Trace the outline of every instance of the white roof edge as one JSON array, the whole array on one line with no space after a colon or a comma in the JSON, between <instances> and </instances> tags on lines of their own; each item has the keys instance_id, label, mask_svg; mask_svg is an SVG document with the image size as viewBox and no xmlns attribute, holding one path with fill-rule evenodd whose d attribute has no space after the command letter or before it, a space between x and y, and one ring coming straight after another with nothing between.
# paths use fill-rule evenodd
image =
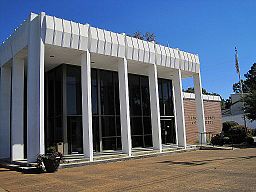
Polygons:
<instances>
[{"instance_id":1,"label":"white roof edge","mask_svg":"<svg viewBox=\"0 0 256 192\"><path fill-rule=\"evenodd\" d=\"M32 17L34 18L40 15L42 13L38 14L36 14L31 12L29 15L29 18L25 20L22 23L18 28L16 28L12 35L8 38L1 44L0 45L0 51L2 47L4 47L5 42L7 41L16 35L17 31L23 24L24 23L28 21ZM185 52L194 56L195 60L195 63L199 65L199 61L198 54L194 54L189 52ZM183 52L183 51L177 48L173 48L161 45L162 44L157 44L164 47L165 48L169 48L178 50L178 52ZM189 59L190 58L185 58L181 60L184 62L190 62ZM187 70L188 70L192 72L196 72L197 71L192 71L192 67L190 65ZM160 57L164 58L167 56L161 53L162 56ZM125 50L126 50L128 45L125 42ZM145 50L143 49L139 49L140 51L145 52ZM115 34L122 35L123 35L123 33L117 33ZM154 48L154 53L151 54L156 54L156 50ZM70 21L72 20L61 19L66 21ZM49 16L51 15L46 15L44 12L41 12L45 14L42 15ZM71 21L78 24L80 24L81 23L77 22ZM165 66L167 66L163 63L159 64ZM144 41L143 39L143 43L145 43L148 41ZM84 25L88 25L86 22L85 24L81 24ZM3 62L3 59L0 59L1 62ZM137 58L132 59L135 60L137 60ZM115 33L115 32L110 31L110 32ZM136 39L132 37L130 37L133 39ZM129 36L127 35L125 34L125 36ZM181 58L176 58L179 59ZM104 28L103 30L105 30ZM109 31L108 29L107 31ZM185 68L184 69L185 71Z\"/></svg>"},{"instance_id":2,"label":"white roof edge","mask_svg":"<svg viewBox=\"0 0 256 192\"><path fill-rule=\"evenodd\" d=\"M221 101L221 97L220 96L210 95L203 95L203 100L208 101L219 101L219 102ZM186 99L195 99L195 94L193 93L183 92L183 98Z\"/></svg>"}]
</instances>

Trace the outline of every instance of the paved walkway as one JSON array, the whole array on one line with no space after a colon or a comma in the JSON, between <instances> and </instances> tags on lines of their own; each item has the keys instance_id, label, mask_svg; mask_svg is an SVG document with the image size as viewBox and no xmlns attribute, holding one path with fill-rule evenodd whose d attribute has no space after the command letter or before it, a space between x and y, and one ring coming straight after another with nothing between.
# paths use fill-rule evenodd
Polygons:
<instances>
[{"instance_id":1,"label":"paved walkway","mask_svg":"<svg viewBox=\"0 0 256 192\"><path fill-rule=\"evenodd\" d=\"M164 156L155 157L104 164L93 165L74 168L62 169L53 174L24 174L6 169L0 167L0 187L8 191L92 191L185 191L256 191L256 147L251 149L223 150L206 150L172 154Z\"/></svg>"}]
</instances>

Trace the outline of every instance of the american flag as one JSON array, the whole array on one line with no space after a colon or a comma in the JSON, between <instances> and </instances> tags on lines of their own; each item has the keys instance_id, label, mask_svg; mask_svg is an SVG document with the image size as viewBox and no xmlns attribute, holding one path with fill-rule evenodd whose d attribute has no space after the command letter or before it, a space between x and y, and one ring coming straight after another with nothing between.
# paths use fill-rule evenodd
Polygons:
<instances>
[{"instance_id":1,"label":"american flag","mask_svg":"<svg viewBox=\"0 0 256 192\"><path fill-rule=\"evenodd\" d=\"M239 63L238 58L238 52L236 46L235 49L235 63L236 71L239 75L240 73Z\"/></svg>"}]
</instances>

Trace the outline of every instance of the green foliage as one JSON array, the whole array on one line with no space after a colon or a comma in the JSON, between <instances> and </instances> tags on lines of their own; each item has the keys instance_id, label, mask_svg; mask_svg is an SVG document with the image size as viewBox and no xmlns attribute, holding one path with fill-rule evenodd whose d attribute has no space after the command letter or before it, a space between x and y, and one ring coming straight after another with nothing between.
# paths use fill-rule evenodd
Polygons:
<instances>
[{"instance_id":1,"label":"green foliage","mask_svg":"<svg viewBox=\"0 0 256 192\"><path fill-rule=\"evenodd\" d=\"M252 138L253 130L249 130L247 133L245 127L233 121L228 121L230 122L224 122L223 124L222 133L214 136L211 141L212 144L215 145L232 144L230 143L239 144L246 142L249 144L251 144L251 139L248 138Z\"/></svg>"},{"instance_id":2,"label":"green foliage","mask_svg":"<svg viewBox=\"0 0 256 192\"><path fill-rule=\"evenodd\" d=\"M233 84L233 92L238 93L242 92L240 90L240 82ZM244 81L245 80L241 80L242 84L242 88L244 93L247 93L248 91L248 89Z\"/></svg>"},{"instance_id":3,"label":"green foliage","mask_svg":"<svg viewBox=\"0 0 256 192\"><path fill-rule=\"evenodd\" d=\"M242 79L242 84L244 93L247 93L244 99L245 105L245 111L247 115L247 118L253 121L254 120L256 120L256 63L254 63L250 69L244 76L247 79L243 80ZM239 93L240 92L239 85L240 87L239 83L235 83L233 86L233 91L237 93Z\"/></svg>"},{"instance_id":4,"label":"green foliage","mask_svg":"<svg viewBox=\"0 0 256 192\"><path fill-rule=\"evenodd\" d=\"M247 118L253 121L254 120L256 120L256 90L253 90L248 93L247 94L244 99L245 103L245 111Z\"/></svg>"},{"instance_id":5,"label":"green foliage","mask_svg":"<svg viewBox=\"0 0 256 192\"><path fill-rule=\"evenodd\" d=\"M208 92L206 89L202 88L202 93L206 95L209 95L220 96L220 94L212 92ZM194 93L194 87L189 87L185 90L183 90L184 92L193 93Z\"/></svg>"},{"instance_id":6,"label":"green foliage","mask_svg":"<svg viewBox=\"0 0 256 192\"><path fill-rule=\"evenodd\" d=\"M132 36L132 37L142 40L144 40L143 34L140 32L139 31L135 32Z\"/></svg>"},{"instance_id":7,"label":"green foliage","mask_svg":"<svg viewBox=\"0 0 256 192\"><path fill-rule=\"evenodd\" d=\"M144 40L151 42L156 41L156 37L154 33L146 32L144 36Z\"/></svg>"},{"instance_id":8,"label":"green foliage","mask_svg":"<svg viewBox=\"0 0 256 192\"><path fill-rule=\"evenodd\" d=\"M254 144L254 140L253 137L246 137L246 143L249 145L253 145Z\"/></svg>"},{"instance_id":9,"label":"green foliage","mask_svg":"<svg viewBox=\"0 0 256 192\"><path fill-rule=\"evenodd\" d=\"M50 146L46 148L46 153L53 153L57 152L57 150L55 146Z\"/></svg>"},{"instance_id":10,"label":"green foliage","mask_svg":"<svg viewBox=\"0 0 256 192\"><path fill-rule=\"evenodd\" d=\"M233 127L228 131L230 132L223 134L228 137L229 137L234 144L239 144L243 142L245 142L245 140L247 136L245 127L241 125L237 125Z\"/></svg>"},{"instance_id":11,"label":"green foliage","mask_svg":"<svg viewBox=\"0 0 256 192\"><path fill-rule=\"evenodd\" d=\"M231 105L232 105L231 98L230 96L229 98L225 100L226 99L222 99L222 109L230 109Z\"/></svg>"},{"instance_id":12,"label":"green foliage","mask_svg":"<svg viewBox=\"0 0 256 192\"><path fill-rule=\"evenodd\" d=\"M214 145L220 145L220 146L224 144L223 138L220 134L216 134L218 135L213 136L211 140L211 144Z\"/></svg>"},{"instance_id":13,"label":"green foliage","mask_svg":"<svg viewBox=\"0 0 256 192\"><path fill-rule=\"evenodd\" d=\"M143 40L151 42L155 41L154 42L156 41L156 37L154 33L148 32L147 31L144 35L140 32L138 31L136 32L132 35L130 36L141 40Z\"/></svg>"},{"instance_id":14,"label":"green foliage","mask_svg":"<svg viewBox=\"0 0 256 192\"><path fill-rule=\"evenodd\" d=\"M239 125L237 122L233 121L226 121L228 122L224 122L222 126L222 130L224 133L224 134L229 132L232 127Z\"/></svg>"}]
</instances>

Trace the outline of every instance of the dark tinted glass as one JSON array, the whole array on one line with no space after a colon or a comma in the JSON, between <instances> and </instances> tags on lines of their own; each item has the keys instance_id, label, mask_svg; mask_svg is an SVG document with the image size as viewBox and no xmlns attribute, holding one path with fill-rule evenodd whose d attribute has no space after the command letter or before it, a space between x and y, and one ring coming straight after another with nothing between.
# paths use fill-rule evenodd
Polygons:
<instances>
[{"instance_id":1,"label":"dark tinted glass","mask_svg":"<svg viewBox=\"0 0 256 192\"><path fill-rule=\"evenodd\" d=\"M120 116L116 116L116 126L117 136L121 136L121 127L120 120Z\"/></svg>"},{"instance_id":2,"label":"dark tinted glass","mask_svg":"<svg viewBox=\"0 0 256 192\"><path fill-rule=\"evenodd\" d=\"M105 116L101 118L102 120L102 135L103 137L116 136L115 125L115 117L111 116Z\"/></svg>"},{"instance_id":3,"label":"dark tinted glass","mask_svg":"<svg viewBox=\"0 0 256 192\"><path fill-rule=\"evenodd\" d=\"M110 138L102 138L103 150L111 150L116 149L116 138L114 137Z\"/></svg>"},{"instance_id":4,"label":"dark tinted glass","mask_svg":"<svg viewBox=\"0 0 256 192\"><path fill-rule=\"evenodd\" d=\"M142 117L133 117L129 118L131 119L131 134L134 135L143 135L143 130L142 121Z\"/></svg>"},{"instance_id":5,"label":"dark tinted glass","mask_svg":"<svg viewBox=\"0 0 256 192\"><path fill-rule=\"evenodd\" d=\"M100 71L100 84L101 88L100 92L101 100L101 111L103 115L114 115L115 113L114 98L114 94L113 77L112 79L113 75L112 72L108 71Z\"/></svg>"},{"instance_id":6,"label":"dark tinted glass","mask_svg":"<svg viewBox=\"0 0 256 192\"><path fill-rule=\"evenodd\" d=\"M145 147L152 147L153 145L152 139L152 135L147 135L145 136L144 137Z\"/></svg>"},{"instance_id":7,"label":"dark tinted glass","mask_svg":"<svg viewBox=\"0 0 256 192\"><path fill-rule=\"evenodd\" d=\"M140 80L140 76L136 75L132 75L130 73L128 78L129 80L129 94L130 108L130 112L131 116L142 115L141 103Z\"/></svg>"},{"instance_id":8,"label":"dark tinted glass","mask_svg":"<svg viewBox=\"0 0 256 192\"><path fill-rule=\"evenodd\" d=\"M48 96L48 107L47 105L48 109L48 115L49 117L53 117L55 114L55 106L54 102L55 104L54 87L55 86L54 79L54 73L48 73L48 92L47 90Z\"/></svg>"},{"instance_id":9,"label":"dark tinted glass","mask_svg":"<svg viewBox=\"0 0 256 192\"><path fill-rule=\"evenodd\" d=\"M120 115L120 107L119 92L119 85L118 74L117 72L113 72L114 89L115 93L115 112L116 110L115 114L117 115Z\"/></svg>"},{"instance_id":10,"label":"dark tinted glass","mask_svg":"<svg viewBox=\"0 0 256 192\"><path fill-rule=\"evenodd\" d=\"M149 88L149 84L148 77L141 77L141 83L142 103L143 113L144 117L146 115L150 115L151 111L150 110L150 99Z\"/></svg>"},{"instance_id":11,"label":"dark tinted glass","mask_svg":"<svg viewBox=\"0 0 256 192\"><path fill-rule=\"evenodd\" d=\"M62 95L63 95L62 91L63 77L63 72L62 74L63 69L62 67L58 67L55 72L55 85L54 89L55 93L55 115L62 115L62 110L63 112L62 107L63 103L62 102Z\"/></svg>"},{"instance_id":12,"label":"dark tinted glass","mask_svg":"<svg viewBox=\"0 0 256 192\"><path fill-rule=\"evenodd\" d=\"M143 117L144 130L144 134L152 134L151 121L151 117Z\"/></svg>"},{"instance_id":13,"label":"dark tinted glass","mask_svg":"<svg viewBox=\"0 0 256 192\"><path fill-rule=\"evenodd\" d=\"M144 145L143 136L132 136L132 147L143 147Z\"/></svg>"},{"instance_id":14,"label":"dark tinted glass","mask_svg":"<svg viewBox=\"0 0 256 192\"><path fill-rule=\"evenodd\" d=\"M66 91L67 97L67 114L70 115L81 115L82 111L82 104L81 95L82 97L81 90L81 71L80 67L67 66L66 86L67 93Z\"/></svg>"},{"instance_id":15,"label":"dark tinted glass","mask_svg":"<svg viewBox=\"0 0 256 192\"><path fill-rule=\"evenodd\" d=\"M132 146L135 147L145 147L150 145L150 143L145 143L145 142L144 138L145 134L152 134L151 121L150 97L149 86L149 81L147 76L135 75L129 74L129 88L130 110L130 118L131 126L132 142Z\"/></svg>"},{"instance_id":16,"label":"dark tinted glass","mask_svg":"<svg viewBox=\"0 0 256 192\"><path fill-rule=\"evenodd\" d=\"M98 87L97 74L97 70L93 69L91 71L91 90L92 106L92 114L94 115L98 114Z\"/></svg>"},{"instance_id":17,"label":"dark tinted glass","mask_svg":"<svg viewBox=\"0 0 256 192\"><path fill-rule=\"evenodd\" d=\"M158 79L159 93L159 97L160 115L163 116L173 116L173 103L172 88L172 84L171 80L162 79Z\"/></svg>"},{"instance_id":18,"label":"dark tinted glass","mask_svg":"<svg viewBox=\"0 0 256 192\"><path fill-rule=\"evenodd\" d=\"M162 80L160 79L158 79L158 88L159 92L158 90L159 96L159 102L160 112L160 116L163 116L164 113L163 108L163 101L162 86Z\"/></svg>"},{"instance_id":19,"label":"dark tinted glass","mask_svg":"<svg viewBox=\"0 0 256 192\"><path fill-rule=\"evenodd\" d=\"M69 147L70 153L83 153L83 140L82 123L82 117L80 116L69 116L67 119L68 138L70 144Z\"/></svg>"},{"instance_id":20,"label":"dark tinted glass","mask_svg":"<svg viewBox=\"0 0 256 192\"><path fill-rule=\"evenodd\" d=\"M122 148L121 137L117 137L117 146L116 150L121 150Z\"/></svg>"},{"instance_id":21,"label":"dark tinted glass","mask_svg":"<svg viewBox=\"0 0 256 192\"><path fill-rule=\"evenodd\" d=\"M100 129L102 134L102 144L103 150L110 149L115 150L120 148L121 142L121 138L119 138L121 135L120 115L119 92L118 73L116 72L104 70L94 69L92 71L92 101L93 117L94 121L98 121L99 118L101 123L98 122L98 127L94 127L95 131L94 132L94 142L95 140L94 147L95 151L100 151ZM100 103L96 102L100 99Z\"/></svg>"},{"instance_id":22,"label":"dark tinted glass","mask_svg":"<svg viewBox=\"0 0 256 192\"><path fill-rule=\"evenodd\" d=\"M93 139L93 147L95 151L99 151L100 150L99 139L99 117L97 116L95 117L94 115L92 119L92 123Z\"/></svg>"}]
</instances>

